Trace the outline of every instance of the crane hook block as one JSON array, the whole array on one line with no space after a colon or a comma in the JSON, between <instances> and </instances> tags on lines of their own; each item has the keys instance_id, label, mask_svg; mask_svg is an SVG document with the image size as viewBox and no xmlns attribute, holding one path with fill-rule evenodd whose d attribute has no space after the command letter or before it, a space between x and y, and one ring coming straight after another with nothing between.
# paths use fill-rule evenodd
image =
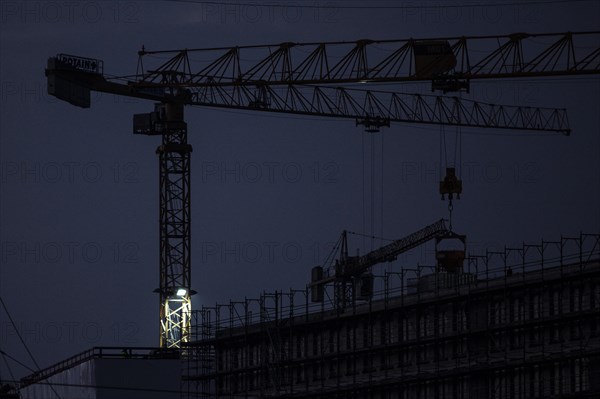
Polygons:
<instances>
[{"instance_id":1,"label":"crane hook block","mask_svg":"<svg viewBox=\"0 0 600 399\"><path fill-rule=\"evenodd\" d=\"M446 175L439 185L439 190L443 200L445 195L447 194L449 199L452 200L455 193L457 199L460 199L460 195L462 192L462 180L458 179L454 167L450 167L446 169Z\"/></svg>"}]
</instances>

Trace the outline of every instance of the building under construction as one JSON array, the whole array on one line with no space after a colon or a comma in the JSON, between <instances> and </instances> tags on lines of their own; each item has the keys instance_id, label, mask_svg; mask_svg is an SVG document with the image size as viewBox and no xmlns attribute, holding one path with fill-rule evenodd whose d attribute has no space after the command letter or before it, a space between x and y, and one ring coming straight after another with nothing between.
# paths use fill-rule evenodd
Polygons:
<instances>
[{"instance_id":1,"label":"building under construction","mask_svg":"<svg viewBox=\"0 0 600 399\"><path fill-rule=\"evenodd\" d=\"M61 53L47 60L48 93L81 108L90 108L92 91L157 102L152 112L134 115L134 133L161 137L159 156L160 217L159 304L160 350L145 350L136 357L140 364L158 359L169 367L183 361L181 373L163 373L181 384L181 391L162 386L148 389L135 384L137 373L114 384L112 378L101 379L114 362L131 373L133 348L125 348L125 356L115 357L110 348L97 348L21 380L26 397L82 398L72 387L91 389L87 397L114 397L119 392L148 392L196 398L322 397L357 398L496 398L599 397L600 357L600 234L587 234L481 254L467 254L465 236L456 235L441 221L362 256L349 256L346 233L339 240L339 255L312 269L311 282L305 289L261 294L258 298L191 309L191 151L183 110L186 105L352 119L371 133L394 122L464 127L571 133L565 110L487 104L461 98L344 88L345 83L372 83L430 82L432 91L468 93L471 80L599 74L597 32L554 33L399 40L260 45L213 48L138 52L137 75L104 75L103 61ZM398 256L434 239L436 243L436 260L429 265L411 264L378 272L374 265L395 261ZM450 200L462 191L462 183L446 158L447 174L439 191ZM538 37L557 38L548 46Z\"/></svg>"},{"instance_id":2,"label":"building under construction","mask_svg":"<svg viewBox=\"0 0 600 399\"><path fill-rule=\"evenodd\" d=\"M442 250L436 245L436 266L415 265L377 276L356 267L367 259L391 261L390 248L397 254L416 243L421 244L437 233L428 229L360 257L344 257L343 252L330 273L319 268L313 269L312 283L304 290L264 293L257 298L202 308L194 313L193 340L183 351L184 367L182 378L183 391L190 398L320 397L325 398L505 398L600 397L600 234L581 234L577 237L548 241L474 255L458 250ZM342 270L353 264L356 272L351 276ZM465 237L453 235L460 242Z\"/></svg>"}]
</instances>

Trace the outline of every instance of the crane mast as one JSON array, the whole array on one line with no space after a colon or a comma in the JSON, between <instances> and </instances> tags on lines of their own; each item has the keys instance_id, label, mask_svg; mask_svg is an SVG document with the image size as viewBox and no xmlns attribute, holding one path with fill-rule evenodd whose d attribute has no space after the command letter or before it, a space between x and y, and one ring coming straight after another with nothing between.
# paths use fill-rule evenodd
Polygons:
<instances>
[{"instance_id":1,"label":"crane mast","mask_svg":"<svg viewBox=\"0 0 600 399\"><path fill-rule=\"evenodd\" d=\"M46 72L49 94L78 107L90 108L90 92L94 91L154 101L156 109L149 113L134 115L133 133L162 136L162 143L157 149L159 161L159 234L160 239L159 308L160 347L177 348L189 340L191 307L191 240L190 158L192 150L183 111L186 105L354 119L368 131L374 131L393 122L417 123L550 132L569 134L570 130L565 109L493 105L453 97L351 89L338 86L344 83L374 82L431 81L433 90L454 91L466 89L470 79L568 75L599 73L600 49L597 45L583 55L574 56L575 41L585 38L597 39L599 32L568 33L560 34L498 36L373 41L365 40L349 43L286 43L275 46L255 46L209 49L154 51L139 51L137 75L123 78L104 75L102 60L62 54L49 58ZM399 240L397 248L388 247L383 253L373 252L357 260L346 256L341 270L349 270L350 264L364 270L376 260L387 259L406 249ZM528 38L559 37L540 52L523 57L523 44ZM471 42L495 42L489 53L477 62L468 53ZM187 55L196 50L216 54L216 59L195 66ZM156 67L144 69L147 54L173 54L172 58ZM239 55L247 51L266 51L267 55L256 64L249 64ZM395 49L384 57L374 57L370 53L381 46ZM439 222L425 229L440 233L446 229ZM342 272L337 278L342 284L355 274ZM304 58L295 56L295 49L310 50ZM326 276L319 286L335 280L336 276ZM410 244L431 238L427 233L425 238L404 242Z\"/></svg>"},{"instance_id":2,"label":"crane mast","mask_svg":"<svg viewBox=\"0 0 600 399\"><path fill-rule=\"evenodd\" d=\"M155 112L158 128L147 134L160 134L163 142L156 150L159 157L159 188L160 272L159 300L161 329L160 340L160 347L180 347L188 339L191 320L191 284L190 241L191 237L190 208L190 156L193 149L187 141L187 125L183 119L183 105L174 103L157 105Z\"/></svg>"}]
</instances>

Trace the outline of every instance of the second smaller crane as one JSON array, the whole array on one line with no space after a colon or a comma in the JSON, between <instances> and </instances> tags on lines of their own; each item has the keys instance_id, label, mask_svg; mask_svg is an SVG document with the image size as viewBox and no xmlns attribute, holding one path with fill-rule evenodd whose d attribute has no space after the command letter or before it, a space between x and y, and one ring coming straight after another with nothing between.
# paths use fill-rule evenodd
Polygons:
<instances>
[{"instance_id":1,"label":"second smaller crane","mask_svg":"<svg viewBox=\"0 0 600 399\"><path fill-rule=\"evenodd\" d=\"M333 283L334 287L335 306L341 311L358 299L369 299L373 293L373 276L370 271L372 266L381 263L394 261L399 255L431 240L436 239L436 248L441 240L449 238L456 238L465 243L465 236L454 233L446 227L445 219L441 219L411 234L361 256L348 256L347 231L343 231L339 242L340 254L334 265L325 271L322 265L313 267L311 274L311 301L321 303L324 299L324 291L327 284ZM456 260L464 259L464 250L460 251L439 251L438 258L439 266L449 272L455 272L459 270ZM447 261L453 260L448 268Z\"/></svg>"}]
</instances>

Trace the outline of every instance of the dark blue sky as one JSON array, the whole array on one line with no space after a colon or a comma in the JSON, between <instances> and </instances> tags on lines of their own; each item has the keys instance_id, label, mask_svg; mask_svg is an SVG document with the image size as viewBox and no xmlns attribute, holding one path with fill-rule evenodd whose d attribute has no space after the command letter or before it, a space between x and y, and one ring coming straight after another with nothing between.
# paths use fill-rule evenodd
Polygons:
<instances>
[{"instance_id":1,"label":"dark blue sky","mask_svg":"<svg viewBox=\"0 0 600 399\"><path fill-rule=\"evenodd\" d=\"M94 94L91 109L80 109L47 96L44 70L47 58L61 52L103 59L107 74L122 75L136 73L137 50L227 46L302 41L321 41L496 34L599 30L600 4L592 2L537 5L442 8L375 9L263 7L157 1L24 2L7 0L1 3L0 70L0 293L40 366L48 365L94 345L158 345L158 297L151 291L158 286L158 164L155 151L159 138L132 135L132 114L152 111L151 102ZM372 218L375 234L397 239L448 214L438 195L440 127L396 125L373 137L376 171L374 217L370 212L370 176L371 138L351 121L194 108L187 108L186 113L192 152L192 270L195 295L192 306L257 296L264 290L303 288L308 281L311 267L321 262L342 230L371 233ZM600 230L600 78L564 78L474 82L468 98L486 102L567 108L573 133L570 137L463 128L462 155L463 198L455 204L454 229L467 234L472 252L537 240ZM33 367L4 312L0 312L0 348L29 366ZM386 90L429 92L429 84L406 86L385 85ZM299 4L340 6L368 4L360 1L313 1ZM395 267L433 260L418 253L398 261ZM437 5L441 2L378 2L374 5ZM355 238L350 247L368 251L372 244ZM17 377L27 371L10 362ZM0 364L0 377L7 378L6 365Z\"/></svg>"}]
</instances>

